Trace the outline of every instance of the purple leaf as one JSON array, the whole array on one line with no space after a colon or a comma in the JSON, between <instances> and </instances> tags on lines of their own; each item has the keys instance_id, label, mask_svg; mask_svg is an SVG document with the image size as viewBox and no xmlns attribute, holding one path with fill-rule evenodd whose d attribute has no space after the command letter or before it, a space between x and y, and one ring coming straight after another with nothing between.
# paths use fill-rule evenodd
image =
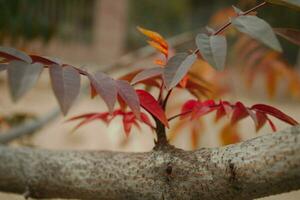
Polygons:
<instances>
[{"instance_id":1,"label":"purple leaf","mask_svg":"<svg viewBox=\"0 0 300 200\"><path fill-rule=\"evenodd\" d=\"M66 115L71 106L75 100L79 93L80 87L80 75L78 71L72 67L70 66L65 66L63 67L59 65L51 65L49 69L50 71L50 75L52 87L57 100L64 115Z\"/></svg>"},{"instance_id":2,"label":"purple leaf","mask_svg":"<svg viewBox=\"0 0 300 200\"><path fill-rule=\"evenodd\" d=\"M118 92L121 97L127 104L131 109L138 119L139 117L140 119L140 105L139 98L134 89L129 83L129 82L122 80L116 80L116 84L118 91Z\"/></svg>"},{"instance_id":3,"label":"purple leaf","mask_svg":"<svg viewBox=\"0 0 300 200\"><path fill-rule=\"evenodd\" d=\"M131 84L134 84L141 81L151 78L161 75L163 72L163 68L159 67L155 67L155 68L146 69L142 71L135 76L131 82Z\"/></svg>"},{"instance_id":4,"label":"purple leaf","mask_svg":"<svg viewBox=\"0 0 300 200\"><path fill-rule=\"evenodd\" d=\"M19 60L29 63L33 62L32 61L32 59L26 54L21 51L18 50L13 48L7 47L0 47L0 57L7 58L5 59L12 60Z\"/></svg>"},{"instance_id":5,"label":"purple leaf","mask_svg":"<svg viewBox=\"0 0 300 200\"><path fill-rule=\"evenodd\" d=\"M200 51L201 54L208 63L213 67L218 70L223 70L224 68L226 58L227 46L226 39L224 36L214 35L209 36L206 34L198 34L196 38L196 42L197 46Z\"/></svg>"},{"instance_id":6,"label":"purple leaf","mask_svg":"<svg viewBox=\"0 0 300 200\"><path fill-rule=\"evenodd\" d=\"M7 66L8 79L10 92L13 101L16 101L21 97L28 91L31 89L38 79L40 74L43 70L43 66L42 65L38 63L30 64L23 61L17 60L15 60L10 62Z\"/></svg>"},{"instance_id":7,"label":"purple leaf","mask_svg":"<svg viewBox=\"0 0 300 200\"><path fill-rule=\"evenodd\" d=\"M110 113L112 113L117 99L117 90L115 82L116 81L104 73L100 71L98 71L93 75L89 75L88 77L90 80L97 93L101 96L108 107Z\"/></svg>"},{"instance_id":8,"label":"purple leaf","mask_svg":"<svg viewBox=\"0 0 300 200\"><path fill-rule=\"evenodd\" d=\"M179 53L177 54L168 60L166 67L164 69L163 76L166 88L169 90L176 86L187 73L190 68L195 61L196 60L196 56L193 54L189 55L186 53Z\"/></svg>"}]
</instances>

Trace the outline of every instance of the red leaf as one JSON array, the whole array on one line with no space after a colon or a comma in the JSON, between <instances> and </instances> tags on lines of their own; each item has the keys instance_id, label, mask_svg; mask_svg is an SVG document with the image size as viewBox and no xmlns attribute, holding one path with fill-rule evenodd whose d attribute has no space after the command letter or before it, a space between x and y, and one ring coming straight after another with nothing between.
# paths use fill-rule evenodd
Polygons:
<instances>
[{"instance_id":1,"label":"red leaf","mask_svg":"<svg viewBox=\"0 0 300 200\"><path fill-rule=\"evenodd\" d=\"M198 101L196 100L187 100L189 101L185 102L183 106L182 105L181 114L182 114L181 117L182 118L187 115L185 115L185 114L193 111L194 107L198 104Z\"/></svg>"},{"instance_id":2,"label":"red leaf","mask_svg":"<svg viewBox=\"0 0 300 200\"><path fill-rule=\"evenodd\" d=\"M77 70L70 66L63 67L59 65L51 65L50 70L49 68L50 72L51 83L54 93L59 103L61 109L64 115L67 114L67 113L77 96L78 96L80 88L80 75Z\"/></svg>"},{"instance_id":3,"label":"red leaf","mask_svg":"<svg viewBox=\"0 0 300 200\"><path fill-rule=\"evenodd\" d=\"M164 111L163 110L159 104L152 95L147 92L143 90L136 90L136 92L139 98L141 106L151 114L161 121L166 127L169 127L167 118Z\"/></svg>"},{"instance_id":4,"label":"red leaf","mask_svg":"<svg viewBox=\"0 0 300 200\"><path fill-rule=\"evenodd\" d=\"M133 88L127 81L121 80L116 80L116 84L118 92L121 97L127 104L131 109L137 118L140 118L140 103L139 98L136 92Z\"/></svg>"},{"instance_id":5,"label":"red leaf","mask_svg":"<svg viewBox=\"0 0 300 200\"><path fill-rule=\"evenodd\" d=\"M291 117L285 114L281 111L271 106L263 104L256 104L251 107L251 109L254 109L262 112L266 114L272 115L272 116L277 118L291 125L298 125L299 123Z\"/></svg>"},{"instance_id":6,"label":"red leaf","mask_svg":"<svg viewBox=\"0 0 300 200\"><path fill-rule=\"evenodd\" d=\"M194 119L198 118L218 108L216 106L214 100L208 100L201 102L194 100L189 100L182 106L181 113L181 118L184 118L188 113L192 113L189 115Z\"/></svg>"},{"instance_id":7,"label":"red leaf","mask_svg":"<svg viewBox=\"0 0 300 200\"><path fill-rule=\"evenodd\" d=\"M155 128L153 124L151 122L147 114L143 113L141 113L141 121L147 125L151 128L154 129Z\"/></svg>"},{"instance_id":8,"label":"red leaf","mask_svg":"<svg viewBox=\"0 0 300 200\"><path fill-rule=\"evenodd\" d=\"M218 109L217 110L215 121L217 122L220 119L226 115L228 115L230 112L232 108L231 107L229 103L230 102L224 101L220 101L220 104Z\"/></svg>"},{"instance_id":9,"label":"red leaf","mask_svg":"<svg viewBox=\"0 0 300 200\"><path fill-rule=\"evenodd\" d=\"M267 120L267 118L266 114L262 113L264 112L256 111L256 115L257 121L258 122L256 127L256 131L258 131L263 127Z\"/></svg>"},{"instance_id":10,"label":"red leaf","mask_svg":"<svg viewBox=\"0 0 300 200\"><path fill-rule=\"evenodd\" d=\"M237 102L235 105L235 107L232 115L231 122L233 124L234 124L240 120L248 116L249 114L246 107L240 102Z\"/></svg>"},{"instance_id":11,"label":"red leaf","mask_svg":"<svg viewBox=\"0 0 300 200\"><path fill-rule=\"evenodd\" d=\"M216 109L218 109L214 106L216 105L214 101L215 100L207 100L203 102L198 102L198 104L194 107L192 115L192 119L196 119Z\"/></svg>"},{"instance_id":12,"label":"red leaf","mask_svg":"<svg viewBox=\"0 0 300 200\"><path fill-rule=\"evenodd\" d=\"M135 118L135 115L131 112L124 114L123 117L123 126L126 136L128 137L130 133L133 123L134 124L136 116Z\"/></svg>"},{"instance_id":13,"label":"red leaf","mask_svg":"<svg viewBox=\"0 0 300 200\"><path fill-rule=\"evenodd\" d=\"M117 90L115 82L113 79L100 71L97 71L93 76L89 74L88 73L88 77L92 85L97 92L103 99L107 106L109 110L109 112L112 112L116 101L117 99Z\"/></svg>"},{"instance_id":14,"label":"red leaf","mask_svg":"<svg viewBox=\"0 0 300 200\"><path fill-rule=\"evenodd\" d=\"M105 112L106 113L89 113L73 117L66 121L71 121L79 119L84 118L84 120L78 124L78 125L73 128L72 132L76 130L80 127L84 125L97 119L99 119L106 123L108 123L110 121L108 117L109 117L109 113Z\"/></svg>"},{"instance_id":15,"label":"red leaf","mask_svg":"<svg viewBox=\"0 0 300 200\"><path fill-rule=\"evenodd\" d=\"M267 119L267 120L273 131L276 132L277 131L276 127L272 121L268 118Z\"/></svg>"}]
</instances>

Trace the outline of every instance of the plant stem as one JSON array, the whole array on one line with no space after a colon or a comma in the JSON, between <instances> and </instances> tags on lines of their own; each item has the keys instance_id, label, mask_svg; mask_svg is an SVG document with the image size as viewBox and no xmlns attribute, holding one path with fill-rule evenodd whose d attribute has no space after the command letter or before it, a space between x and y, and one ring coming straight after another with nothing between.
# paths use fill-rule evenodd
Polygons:
<instances>
[{"instance_id":1,"label":"plant stem","mask_svg":"<svg viewBox=\"0 0 300 200\"><path fill-rule=\"evenodd\" d=\"M192 110L188 111L185 111L187 112L177 114L169 118L168 117L168 121L170 121L178 117L183 116L192 112Z\"/></svg>"},{"instance_id":2,"label":"plant stem","mask_svg":"<svg viewBox=\"0 0 300 200\"><path fill-rule=\"evenodd\" d=\"M172 89L170 90L169 90L163 102L162 107L164 111L166 108L167 103L169 98L171 94L173 89Z\"/></svg>"},{"instance_id":3,"label":"plant stem","mask_svg":"<svg viewBox=\"0 0 300 200\"><path fill-rule=\"evenodd\" d=\"M154 118L156 123L156 130L157 140L155 141L155 145L154 149L158 149L168 144L166 133L165 126L156 118Z\"/></svg>"},{"instance_id":4,"label":"plant stem","mask_svg":"<svg viewBox=\"0 0 300 200\"><path fill-rule=\"evenodd\" d=\"M162 82L159 90L158 102L162 102L161 101L163 97L163 88L164 84L162 80Z\"/></svg>"},{"instance_id":5,"label":"plant stem","mask_svg":"<svg viewBox=\"0 0 300 200\"><path fill-rule=\"evenodd\" d=\"M163 124L158 120L155 118L154 118L156 122L156 128L157 140L155 143L155 147L169 143L167 141L165 128ZM160 93L158 99L162 106L163 110L166 110L166 106L169 98L172 92L172 89L168 91L167 95L166 96L162 102L162 86L160 89ZM247 11L237 15L237 17L239 16L243 16L247 15L252 12L263 6L267 4L266 2L262 2L262 3L252 8ZM227 28L232 24L231 20L230 20L213 33L213 35L217 35L224 31ZM178 114L169 118L168 121L170 121L180 116L182 116L191 112L192 111L187 111L189 112ZM197 49L192 53L197 54L199 53L199 49Z\"/></svg>"},{"instance_id":6,"label":"plant stem","mask_svg":"<svg viewBox=\"0 0 300 200\"><path fill-rule=\"evenodd\" d=\"M155 117L153 117L156 123L156 129L157 141L155 141L155 145L154 149L158 149L163 146L166 146L168 143L167 139L166 134L165 126ZM172 89L168 91L167 95L166 96L162 102L162 87L160 93L159 98L159 102L163 109L164 111L166 108L167 102L169 98L172 91Z\"/></svg>"}]
</instances>

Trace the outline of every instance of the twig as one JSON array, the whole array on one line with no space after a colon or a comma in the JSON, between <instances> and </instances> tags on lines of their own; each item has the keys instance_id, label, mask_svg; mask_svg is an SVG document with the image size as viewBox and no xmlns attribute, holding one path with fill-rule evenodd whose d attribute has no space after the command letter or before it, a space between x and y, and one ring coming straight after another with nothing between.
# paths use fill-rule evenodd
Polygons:
<instances>
[{"instance_id":1,"label":"twig","mask_svg":"<svg viewBox=\"0 0 300 200\"><path fill-rule=\"evenodd\" d=\"M243 16L247 15L261 7L267 4L266 2L262 2L262 3L250 9L249 10L242 13L237 16ZM232 24L231 20L229 21L222 26L215 32L214 31L213 35L217 35L223 31Z\"/></svg>"},{"instance_id":2,"label":"twig","mask_svg":"<svg viewBox=\"0 0 300 200\"><path fill-rule=\"evenodd\" d=\"M185 111L187 112L177 114L169 118L168 117L168 121L170 121L178 117L186 115L192 112L192 110L188 110L190 111Z\"/></svg>"},{"instance_id":3,"label":"twig","mask_svg":"<svg viewBox=\"0 0 300 200\"><path fill-rule=\"evenodd\" d=\"M52 111L32 122L27 122L11 129L9 130L5 133L0 133L0 144L5 144L13 140L23 136L35 133L38 129L40 129L47 124L52 121L59 115L60 111L57 106L56 108L52 109Z\"/></svg>"}]
</instances>

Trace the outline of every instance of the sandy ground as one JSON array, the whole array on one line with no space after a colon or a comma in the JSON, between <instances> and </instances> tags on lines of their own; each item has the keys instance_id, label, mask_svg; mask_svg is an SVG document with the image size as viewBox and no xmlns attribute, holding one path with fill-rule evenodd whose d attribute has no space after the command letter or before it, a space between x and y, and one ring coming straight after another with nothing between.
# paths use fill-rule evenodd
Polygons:
<instances>
[{"instance_id":1,"label":"sandy ground","mask_svg":"<svg viewBox=\"0 0 300 200\"><path fill-rule=\"evenodd\" d=\"M103 101L98 98L90 100L86 91L83 91L80 100L74 106L66 117L61 116L30 139L30 143L35 146L42 148L53 149L84 149L105 150L136 151L149 151L153 146L153 135L146 126L142 126L142 133L135 129L127 140L119 123L121 119L117 119L107 127L102 122L95 122L81 128L74 133L69 133L76 123L64 123L68 117L87 112L106 111ZM0 114L3 115L15 112L28 112L38 115L42 115L50 110L57 105L53 94L50 88L48 74L44 73L35 88L16 104L14 104L10 101L5 80L5 73L0 73ZM209 147L218 146L219 142L217 134L220 125L211 124L211 120L207 119L207 128L200 141L201 146ZM272 102L271 104L283 110L293 117L299 120L300 107L290 103L280 103ZM256 136L251 120L244 120L241 125L243 130L250 130L242 133L242 138L247 139ZM188 134L183 133L173 142L177 146L186 149L190 149L190 143ZM276 200L281 199L292 200L296 200L300 199L300 192L292 192L286 194L265 198L267 200ZM0 200L22 200L23 196L0 193ZM249 97L240 99L248 105L254 104L253 100L249 100ZM279 129L289 126L288 125L275 121ZM271 131L269 127L266 127L261 130L261 133L267 133ZM179 96L175 94L178 101L182 98L186 98L186 94ZM212 118L212 115L207 118Z\"/></svg>"}]
</instances>

